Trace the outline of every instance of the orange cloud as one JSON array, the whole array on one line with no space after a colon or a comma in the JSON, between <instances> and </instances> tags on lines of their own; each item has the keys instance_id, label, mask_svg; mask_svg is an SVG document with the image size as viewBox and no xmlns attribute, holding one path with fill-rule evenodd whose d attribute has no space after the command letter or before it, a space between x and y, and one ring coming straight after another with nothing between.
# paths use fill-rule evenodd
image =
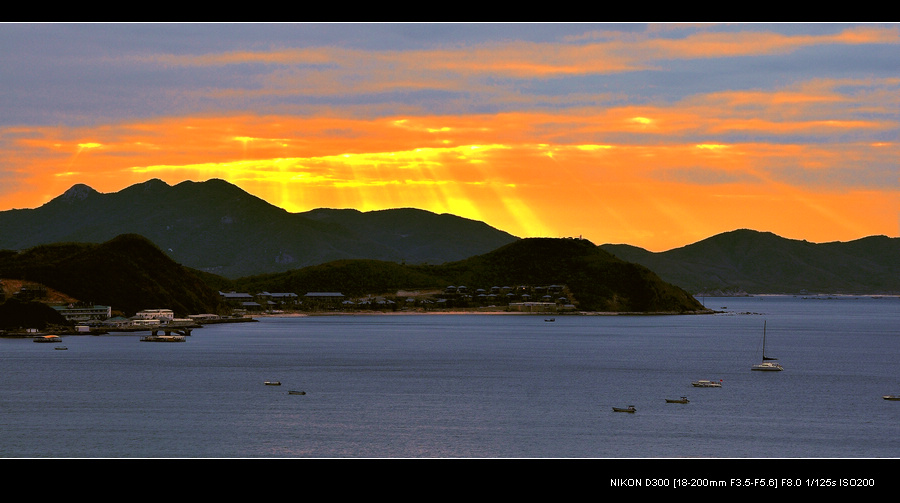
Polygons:
<instances>
[{"instance_id":1,"label":"orange cloud","mask_svg":"<svg viewBox=\"0 0 900 503\"><path fill-rule=\"evenodd\" d=\"M185 179L222 178L293 212L322 207L350 207L366 210L409 206L482 220L518 235L582 236L597 241L635 241L657 250L685 244L685 235L697 239L741 225L793 235L853 238L895 225L897 190L853 184L853 180L826 181L830 169L865 158L865 164L890 163L897 153L894 144L821 145L690 143L675 141L678 131L702 126L702 117L669 109L621 109L592 115L510 114L470 117L424 117L369 120L326 117L192 117L79 130L37 129L19 141L32 189L3 199L4 207L30 207L54 197L76 182L88 183L101 192L115 191L150 178L160 178L173 184ZM608 134L654 135L669 140L612 144L538 142L573 124L572 137ZM781 135L785 130L760 123L759 127ZM792 213L791 223L777 216Z\"/></svg>"},{"instance_id":2,"label":"orange cloud","mask_svg":"<svg viewBox=\"0 0 900 503\"><path fill-rule=\"evenodd\" d=\"M349 207L365 210L410 206L477 219L521 236L582 236L597 242L628 242L655 250L667 249L737 227L750 227L813 240L853 239L873 233L896 233L898 213L897 143L877 136L897 130L896 118L883 107L896 106L898 78L815 79L779 88L713 92L666 103L583 105L608 102L606 93L581 92L547 100L544 109L516 107L495 113L423 113L411 104L387 114L377 104L339 109L308 107L305 114L278 111L266 114L214 113L121 122L90 127L13 127L0 131L4 169L16 175L13 182L0 190L0 208L34 207L60 194L74 183L86 183L105 193L156 177L173 184L185 179L222 178L293 212L322 207ZM258 77L253 91L226 87L196 91L198 97L221 96L249 99L265 94L322 95L402 89L464 90L509 104L529 103L534 97L480 82L476 76L525 78L613 72L651 67L654 58L705 58L787 51L817 43L897 43L897 28L859 27L833 35L790 36L767 33L703 33L669 40L645 34L572 44L498 43L438 50L376 51L324 48L180 56L158 55L147 60L168 65L224 67L247 62L270 63L278 68ZM556 107L567 102L583 103L578 107Z\"/></svg>"}]
</instances>

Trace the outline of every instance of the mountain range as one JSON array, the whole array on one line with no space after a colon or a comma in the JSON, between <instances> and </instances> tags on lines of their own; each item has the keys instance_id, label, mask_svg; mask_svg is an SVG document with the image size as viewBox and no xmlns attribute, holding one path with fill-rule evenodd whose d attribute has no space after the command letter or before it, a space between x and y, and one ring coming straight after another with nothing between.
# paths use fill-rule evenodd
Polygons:
<instances>
[{"instance_id":1,"label":"mountain range","mask_svg":"<svg viewBox=\"0 0 900 503\"><path fill-rule=\"evenodd\" d=\"M642 265L654 271L665 281L675 284L697 295L774 294L824 293L829 294L900 294L900 238L873 236L847 242L813 243L807 241L787 239L772 233L743 229L719 234L690 245L664 252L651 252L634 246L621 244L604 244L601 248L624 260Z\"/></svg>"},{"instance_id":2,"label":"mountain range","mask_svg":"<svg viewBox=\"0 0 900 503\"><path fill-rule=\"evenodd\" d=\"M0 249L21 250L41 245L67 242L104 243L122 234L141 234L176 262L195 271L229 279L288 272L344 260L364 260L421 265L456 262L483 255L521 239L477 220L407 208L365 212L355 210L322 208L300 213L289 213L223 180L187 181L171 186L156 178L113 193L101 193L81 183L38 208L0 211ZM652 252L626 244L604 244L599 247L624 261L645 266L666 281L694 294L791 293L900 293L900 238L872 236L849 242L813 243L783 238L772 233L739 229L665 252Z\"/></svg>"},{"instance_id":3,"label":"mountain range","mask_svg":"<svg viewBox=\"0 0 900 503\"><path fill-rule=\"evenodd\" d=\"M231 278L290 270L342 259L368 259L414 263L440 263L463 259L491 251L519 238L480 222L451 215L406 208L367 212L345 209L318 209L302 213L290 213L219 179L197 182L187 181L171 186L160 180L154 179L111 193L101 193L84 184L75 185L61 195L37 208L0 211L0 249L25 249L44 244L64 242L102 243L122 234L137 233L151 240L177 262L195 269Z\"/></svg>"}]
</instances>

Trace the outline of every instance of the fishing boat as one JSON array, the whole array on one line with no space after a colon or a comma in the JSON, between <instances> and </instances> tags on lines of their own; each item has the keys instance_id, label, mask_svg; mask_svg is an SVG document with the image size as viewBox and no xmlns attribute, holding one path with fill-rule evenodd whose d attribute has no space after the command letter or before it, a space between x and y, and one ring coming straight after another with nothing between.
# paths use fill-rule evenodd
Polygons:
<instances>
[{"instance_id":1,"label":"fishing boat","mask_svg":"<svg viewBox=\"0 0 900 503\"><path fill-rule=\"evenodd\" d=\"M719 380L718 382L710 380L700 380L692 382L692 386L697 387L722 387L722 380Z\"/></svg>"},{"instance_id":2,"label":"fishing boat","mask_svg":"<svg viewBox=\"0 0 900 503\"><path fill-rule=\"evenodd\" d=\"M265 381L264 385L275 386L279 386L281 385L280 381Z\"/></svg>"},{"instance_id":3,"label":"fishing boat","mask_svg":"<svg viewBox=\"0 0 900 503\"><path fill-rule=\"evenodd\" d=\"M613 407L613 411L615 412L619 412L634 413L636 410L634 406L632 405L627 406L629 407L621 408L617 407Z\"/></svg>"},{"instance_id":4,"label":"fishing boat","mask_svg":"<svg viewBox=\"0 0 900 503\"><path fill-rule=\"evenodd\" d=\"M684 396L683 396L679 399L665 399L666 403L679 403L684 404L689 403L689 400Z\"/></svg>"},{"instance_id":5,"label":"fishing boat","mask_svg":"<svg viewBox=\"0 0 900 503\"><path fill-rule=\"evenodd\" d=\"M290 390L288 393L290 395L304 395L306 394L305 391Z\"/></svg>"},{"instance_id":6,"label":"fishing boat","mask_svg":"<svg viewBox=\"0 0 900 503\"><path fill-rule=\"evenodd\" d=\"M896 401L900 401L900 395L884 395L883 398L885 400Z\"/></svg>"},{"instance_id":7,"label":"fishing boat","mask_svg":"<svg viewBox=\"0 0 900 503\"><path fill-rule=\"evenodd\" d=\"M765 350L766 344L766 325L764 321L763 346L762 354L763 352L763 360L761 363L753 365L750 370L763 371L780 371L784 370L782 365L773 362L772 360L777 360L777 358L766 356Z\"/></svg>"}]
</instances>

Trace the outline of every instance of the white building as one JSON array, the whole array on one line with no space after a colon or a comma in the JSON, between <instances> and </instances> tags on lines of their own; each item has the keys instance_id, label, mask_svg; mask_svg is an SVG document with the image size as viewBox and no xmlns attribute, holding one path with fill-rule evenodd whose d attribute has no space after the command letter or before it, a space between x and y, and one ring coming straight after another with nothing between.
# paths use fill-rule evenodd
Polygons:
<instances>
[{"instance_id":1,"label":"white building","mask_svg":"<svg viewBox=\"0 0 900 503\"><path fill-rule=\"evenodd\" d=\"M135 320L157 320L162 323L171 322L174 318L174 314L172 310L168 309L150 309L137 312L134 317Z\"/></svg>"},{"instance_id":2,"label":"white building","mask_svg":"<svg viewBox=\"0 0 900 503\"><path fill-rule=\"evenodd\" d=\"M103 321L111 317L111 306L94 305L70 304L65 306L51 306L55 309L67 320L72 322L81 323L95 321Z\"/></svg>"}]
</instances>

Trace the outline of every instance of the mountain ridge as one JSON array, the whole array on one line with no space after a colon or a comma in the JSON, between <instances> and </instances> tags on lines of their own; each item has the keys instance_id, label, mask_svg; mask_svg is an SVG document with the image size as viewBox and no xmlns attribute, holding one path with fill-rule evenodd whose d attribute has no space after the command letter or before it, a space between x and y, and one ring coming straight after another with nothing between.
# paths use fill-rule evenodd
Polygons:
<instances>
[{"instance_id":1,"label":"mountain ridge","mask_svg":"<svg viewBox=\"0 0 900 503\"><path fill-rule=\"evenodd\" d=\"M152 179L112 193L101 193L84 184L76 184L59 196L37 208L0 211L0 249L25 249L43 244L62 242L102 243L122 234L137 233L151 240L177 262L198 270L234 278L248 275L284 271L335 260L362 258L415 263L441 263L487 252L519 238L483 223L448 214L437 214L423 210L403 209L364 212L323 208L303 213L291 213L218 178L201 182L187 181L171 186L158 179Z\"/></svg>"},{"instance_id":2,"label":"mountain ridge","mask_svg":"<svg viewBox=\"0 0 900 503\"><path fill-rule=\"evenodd\" d=\"M900 239L883 236L870 236L846 242L815 243L781 237L771 232L746 229L739 229L718 234L689 245L663 252L652 252L631 245L617 244L602 244L601 248L624 260L644 265L655 272L664 280L678 285L695 294L773 294L826 293L871 294L900 293Z\"/></svg>"},{"instance_id":3,"label":"mountain ridge","mask_svg":"<svg viewBox=\"0 0 900 503\"><path fill-rule=\"evenodd\" d=\"M414 208L398 208L365 212L354 209L319 208L299 213L291 213L220 179L181 182L172 186L156 178L104 195L81 182L38 208L0 211L0 249L25 249L44 244L67 242L103 243L121 234L135 233L146 237L178 263L197 271L232 279L263 274L277 273L342 260L374 260L405 264L445 264L484 254L521 239L487 224L446 213L438 214ZM784 238L770 232L738 228L667 252L652 252L628 244L604 244L599 247L628 262L641 264L667 281L695 294L788 293L816 292L877 294L900 292L900 238L871 236L848 242L813 243Z\"/></svg>"}]
</instances>

